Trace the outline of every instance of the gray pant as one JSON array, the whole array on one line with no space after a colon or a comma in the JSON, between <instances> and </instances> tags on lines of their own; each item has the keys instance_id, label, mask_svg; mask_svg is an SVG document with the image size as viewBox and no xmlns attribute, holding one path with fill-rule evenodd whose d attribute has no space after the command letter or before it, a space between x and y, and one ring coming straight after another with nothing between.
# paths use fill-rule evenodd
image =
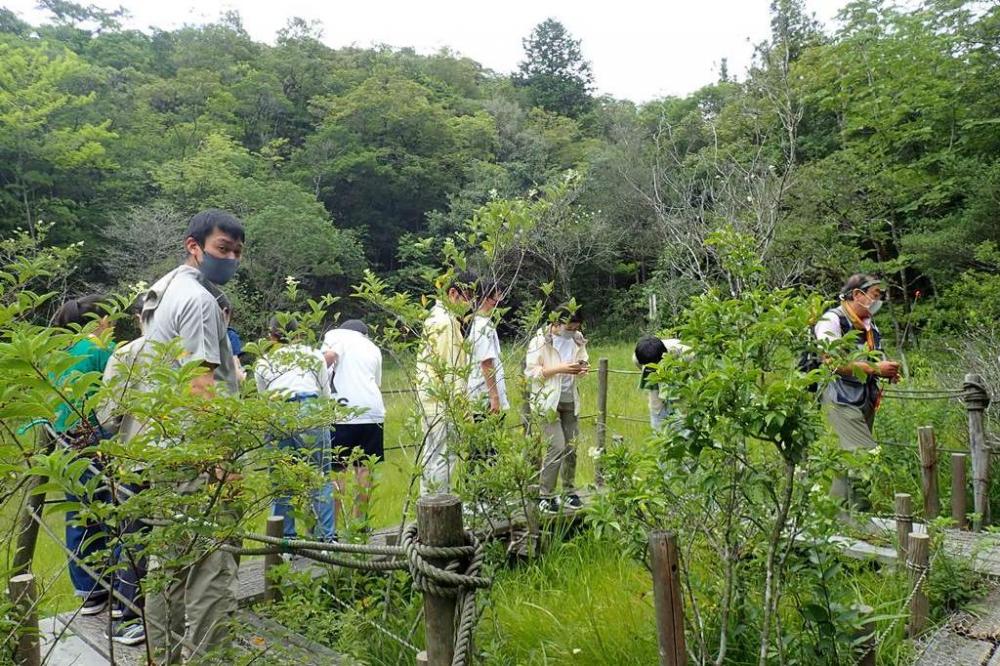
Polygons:
<instances>
[{"instance_id":1,"label":"gray pant","mask_svg":"<svg viewBox=\"0 0 1000 666\"><path fill-rule=\"evenodd\" d=\"M237 564L233 555L216 549L190 565L169 570L171 579L166 590L146 596L145 610L148 620L148 642L159 664L182 664L180 640L176 636L185 636L185 623L190 624L188 638L195 648L189 659L203 658L212 650L229 648L231 640L231 622L237 610Z\"/></svg>"},{"instance_id":2,"label":"gray pant","mask_svg":"<svg viewBox=\"0 0 1000 666\"><path fill-rule=\"evenodd\" d=\"M844 405L833 402L824 402L823 409L828 422L838 437L840 448L847 451L871 450L878 446L872 435L872 427L875 413L874 406L859 407L850 405ZM839 501L861 509L865 509L869 506L864 487L853 487L856 485L847 474L838 474L833 478L830 495Z\"/></svg>"},{"instance_id":3,"label":"gray pant","mask_svg":"<svg viewBox=\"0 0 1000 666\"><path fill-rule=\"evenodd\" d=\"M542 424L543 434L548 444L540 475L540 496L545 497L553 496L558 478L562 477L563 493L572 493L575 489L576 453L574 442L578 435L578 420L575 414L575 405L571 402L560 402L557 409L556 420Z\"/></svg>"}]
</instances>

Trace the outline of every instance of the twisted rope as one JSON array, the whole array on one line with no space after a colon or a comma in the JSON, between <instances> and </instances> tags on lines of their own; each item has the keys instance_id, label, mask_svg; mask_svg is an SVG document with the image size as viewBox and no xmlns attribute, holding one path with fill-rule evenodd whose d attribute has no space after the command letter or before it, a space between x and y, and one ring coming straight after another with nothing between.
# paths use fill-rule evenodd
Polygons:
<instances>
[{"instance_id":1,"label":"twisted rope","mask_svg":"<svg viewBox=\"0 0 1000 666\"><path fill-rule=\"evenodd\" d=\"M418 541L417 526L411 523L403 533L401 542L410 566L414 588L431 595L456 598L457 625L452 666L467 666L470 662L473 632L477 619L477 611L475 595L477 589L490 587L491 579L479 576L484 558L484 549L472 531L465 531L466 548L472 548L472 553L462 572L458 573L462 561L453 558L444 568L433 565L425 559L425 554L443 550L438 548L425 546Z\"/></svg>"}]
</instances>

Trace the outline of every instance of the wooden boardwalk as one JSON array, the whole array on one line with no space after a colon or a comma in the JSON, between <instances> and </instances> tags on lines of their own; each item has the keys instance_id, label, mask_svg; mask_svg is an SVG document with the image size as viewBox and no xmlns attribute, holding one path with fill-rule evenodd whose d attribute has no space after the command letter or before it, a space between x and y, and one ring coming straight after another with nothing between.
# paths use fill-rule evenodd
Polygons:
<instances>
[{"instance_id":1,"label":"wooden boardwalk","mask_svg":"<svg viewBox=\"0 0 1000 666\"><path fill-rule=\"evenodd\" d=\"M238 648L253 657L253 664L311 664L335 666L354 663L326 647L303 637L280 625L245 608L240 608L238 623L247 628L247 633L238 637ZM129 647L110 643L106 636L108 621L107 611L94 616L82 616L73 611L56 616L54 632L66 629L62 639L72 639L75 644L85 646L88 651L85 656L82 648L78 666L104 666L108 664L119 666L141 666L146 663L145 645ZM240 565L238 599L244 606L261 598L264 592L263 558L244 558ZM308 560L296 558L291 561L294 570L309 570L319 577L324 571L324 567L314 566ZM93 652L101 657L99 662L94 659Z\"/></svg>"},{"instance_id":2,"label":"wooden boardwalk","mask_svg":"<svg viewBox=\"0 0 1000 666\"><path fill-rule=\"evenodd\" d=\"M966 609L952 615L943 625L916 643L918 657L914 666L1000 666L1000 588L996 588L987 597L971 604ZM943 532L942 548L948 555L965 560L975 571L1000 583L1000 534L963 531L950 529ZM837 541L842 544L846 555L863 559L876 559L884 563L893 563L897 560L895 548L878 547L861 540L839 537ZM894 519L874 518L866 528L872 535L893 543L896 537L896 525ZM926 525L914 523L913 532L926 533Z\"/></svg>"},{"instance_id":3,"label":"wooden boardwalk","mask_svg":"<svg viewBox=\"0 0 1000 666\"><path fill-rule=\"evenodd\" d=\"M984 599L965 610L958 612L926 639L920 648L916 666L950 666L960 664L970 666L1000 666L1000 601L1000 590L996 590Z\"/></svg>"}]
</instances>

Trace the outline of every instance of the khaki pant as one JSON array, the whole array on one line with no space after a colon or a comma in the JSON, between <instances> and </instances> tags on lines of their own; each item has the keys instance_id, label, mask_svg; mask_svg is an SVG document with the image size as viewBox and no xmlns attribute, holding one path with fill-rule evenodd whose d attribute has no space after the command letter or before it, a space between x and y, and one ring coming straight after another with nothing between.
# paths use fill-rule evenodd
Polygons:
<instances>
[{"instance_id":1,"label":"khaki pant","mask_svg":"<svg viewBox=\"0 0 1000 666\"><path fill-rule=\"evenodd\" d=\"M432 493L446 493L451 491L451 478L454 465L454 456L449 450L448 444L454 429L444 413L432 416L427 416L423 418L424 436L421 464L422 469L420 485L422 495Z\"/></svg>"},{"instance_id":2,"label":"khaki pant","mask_svg":"<svg viewBox=\"0 0 1000 666\"><path fill-rule=\"evenodd\" d=\"M830 402L826 402L822 407L828 422L838 437L840 448L847 451L870 450L878 446L872 435L872 427L874 419L874 409L869 409ZM849 477L843 473L834 477L830 492L831 496L849 505L863 510L869 506L864 488L856 488Z\"/></svg>"},{"instance_id":3,"label":"khaki pant","mask_svg":"<svg viewBox=\"0 0 1000 666\"><path fill-rule=\"evenodd\" d=\"M578 420L575 414L575 405L571 402L560 402L557 409L556 420L542 425L544 436L549 445L543 461L540 478L540 496L549 497L554 494L557 480L561 475L564 494L572 493L575 489L576 453L574 442L578 435Z\"/></svg>"},{"instance_id":4,"label":"khaki pant","mask_svg":"<svg viewBox=\"0 0 1000 666\"><path fill-rule=\"evenodd\" d=\"M148 620L148 640L157 664L181 664L181 647L178 636L185 636L185 624L189 625L190 630L187 637L194 647L190 659L204 658L211 650L228 649L231 641L231 622L237 610L237 576L238 566L232 554L215 550L190 565L169 570L171 579L165 591L147 596L145 610Z\"/></svg>"}]
</instances>

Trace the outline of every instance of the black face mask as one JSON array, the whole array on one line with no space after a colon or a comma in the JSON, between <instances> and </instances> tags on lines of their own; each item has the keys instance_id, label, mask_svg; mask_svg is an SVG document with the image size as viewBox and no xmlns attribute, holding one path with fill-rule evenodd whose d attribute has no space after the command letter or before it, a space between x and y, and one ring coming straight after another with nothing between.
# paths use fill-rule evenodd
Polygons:
<instances>
[{"instance_id":1,"label":"black face mask","mask_svg":"<svg viewBox=\"0 0 1000 666\"><path fill-rule=\"evenodd\" d=\"M230 281L237 271L239 267L239 259L234 259L217 257L208 252L204 247L203 250L203 257L198 269L207 280L218 285L223 285Z\"/></svg>"}]
</instances>

